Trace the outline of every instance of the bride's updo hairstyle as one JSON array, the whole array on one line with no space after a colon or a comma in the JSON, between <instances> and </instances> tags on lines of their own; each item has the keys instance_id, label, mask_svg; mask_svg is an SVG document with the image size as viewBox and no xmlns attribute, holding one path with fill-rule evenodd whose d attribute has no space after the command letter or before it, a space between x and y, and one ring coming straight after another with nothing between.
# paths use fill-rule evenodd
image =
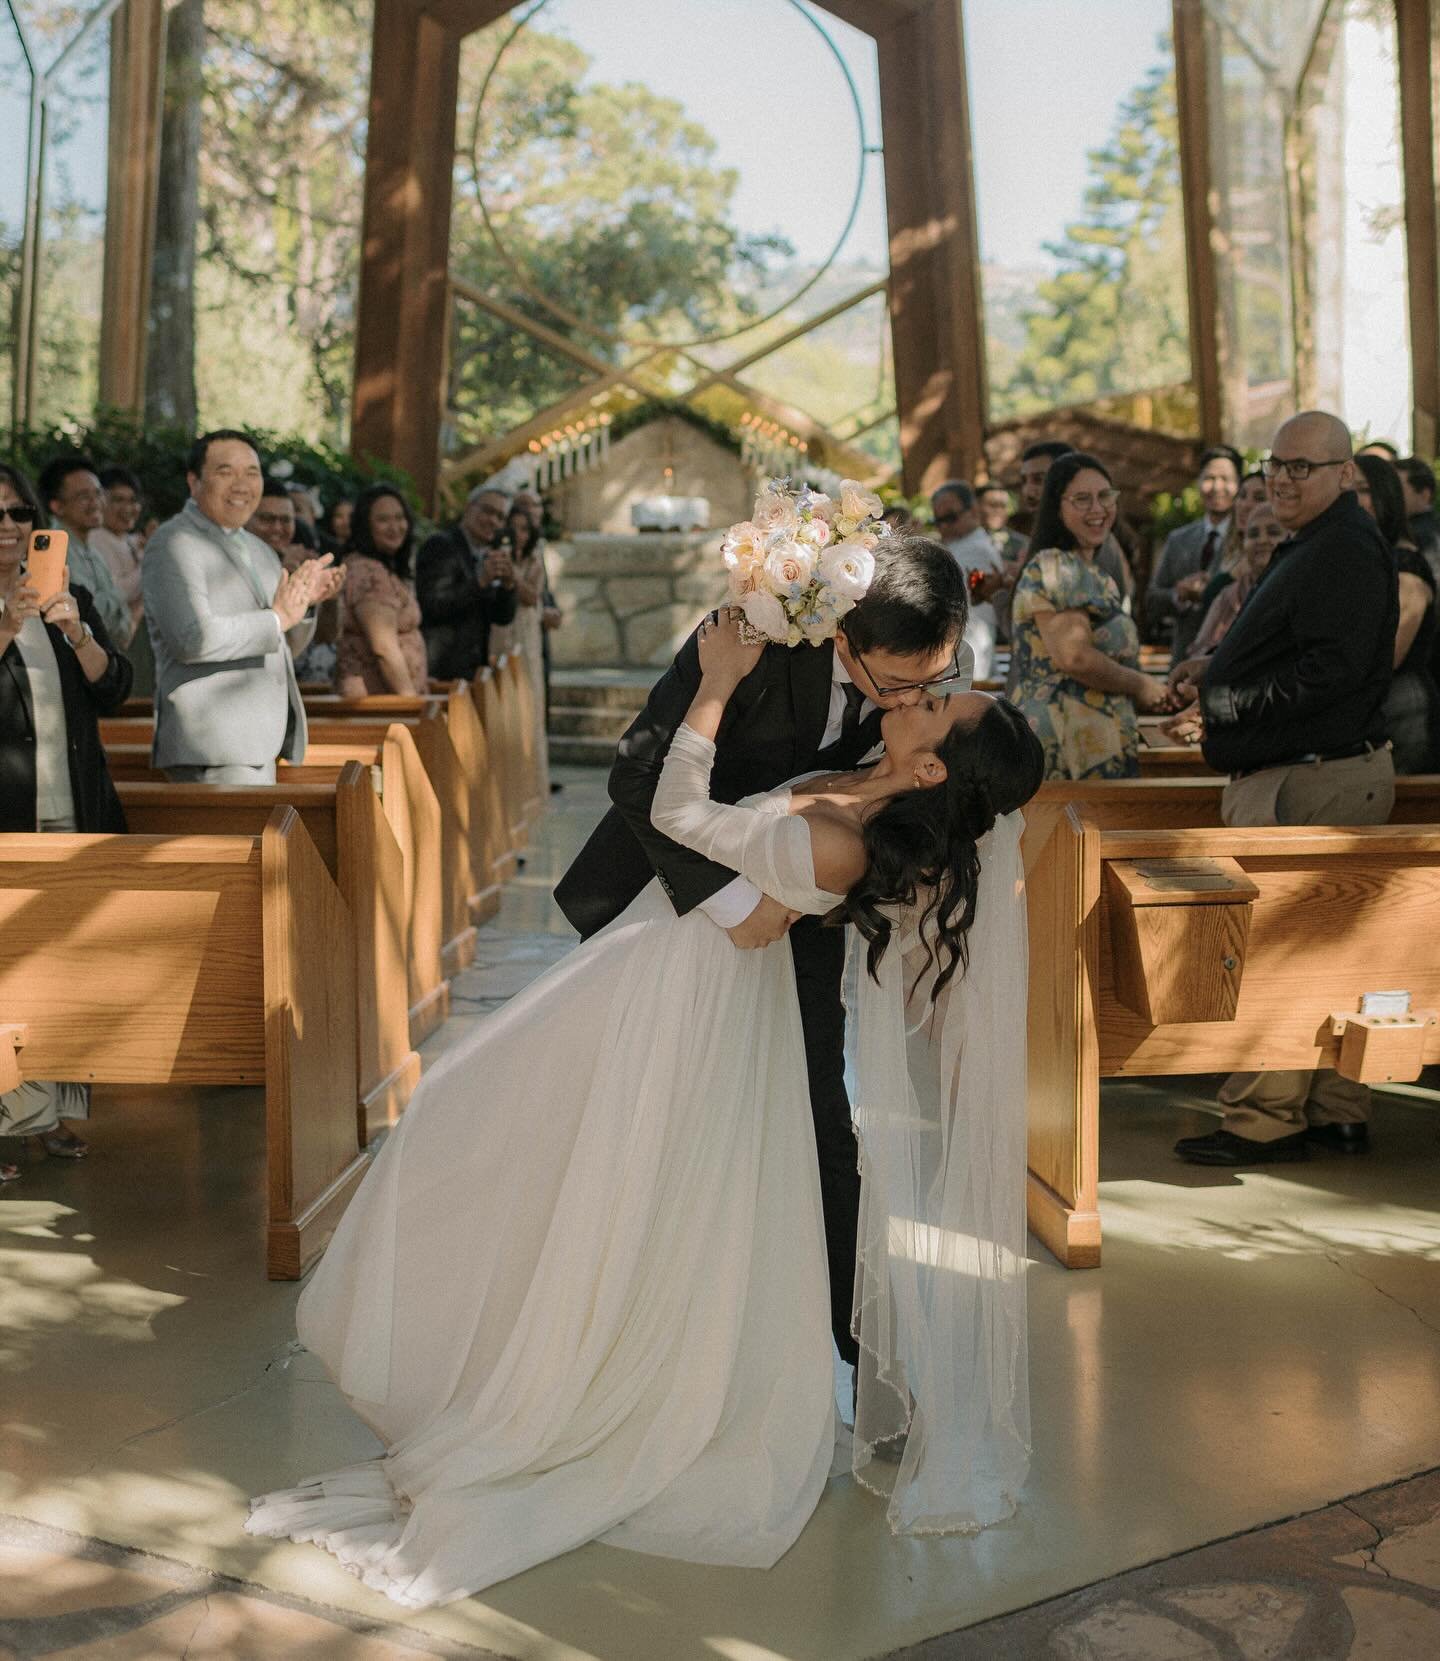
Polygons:
<instances>
[{"instance_id":1,"label":"bride's updo hairstyle","mask_svg":"<svg viewBox=\"0 0 1440 1661\"><path fill-rule=\"evenodd\" d=\"M993 826L998 816L1019 809L1035 794L1044 778L1044 749L1018 708L997 698L970 727L957 723L935 751L947 769L943 782L893 797L864 824L867 870L828 920L853 923L868 943L867 966L873 977L891 941L892 920L884 908L918 905L921 889L927 892L919 930L928 955L921 974L936 966L932 997L938 997L957 971L968 966L966 935L975 915L981 873L977 843Z\"/></svg>"}]
</instances>

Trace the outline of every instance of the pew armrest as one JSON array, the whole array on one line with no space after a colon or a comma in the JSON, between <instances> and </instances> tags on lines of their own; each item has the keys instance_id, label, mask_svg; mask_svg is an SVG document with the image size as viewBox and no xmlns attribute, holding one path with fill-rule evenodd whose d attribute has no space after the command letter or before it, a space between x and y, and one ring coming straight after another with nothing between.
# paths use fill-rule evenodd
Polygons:
<instances>
[{"instance_id":1,"label":"pew armrest","mask_svg":"<svg viewBox=\"0 0 1440 1661\"><path fill-rule=\"evenodd\" d=\"M1153 1026L1234 1020L1252 913L1259 889L1232 858L1105 860L1103 892L1110 923L1115 989L1118 999Z\"/></svg>"}]
</instances>

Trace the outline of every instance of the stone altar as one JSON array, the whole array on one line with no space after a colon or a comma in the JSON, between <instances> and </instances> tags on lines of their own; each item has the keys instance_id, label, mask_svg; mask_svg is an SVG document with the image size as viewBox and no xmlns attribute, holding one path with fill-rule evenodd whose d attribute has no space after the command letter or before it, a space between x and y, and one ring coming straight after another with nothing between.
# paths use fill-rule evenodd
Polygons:
<instances>
[{"instance_id":1,"label":"stone altar","mask_svg":"<svg viewBox=\"0 0 1440 1661\"><path fill-rule=\"evenodd\" d=\"M725 599L725 576L719 553L720 531L613 535L579 533L547 545L546 561L551 587L566 622L550 639L555 668L661 669L667 665L703 613Z\"/></svg>"}]
</instances>

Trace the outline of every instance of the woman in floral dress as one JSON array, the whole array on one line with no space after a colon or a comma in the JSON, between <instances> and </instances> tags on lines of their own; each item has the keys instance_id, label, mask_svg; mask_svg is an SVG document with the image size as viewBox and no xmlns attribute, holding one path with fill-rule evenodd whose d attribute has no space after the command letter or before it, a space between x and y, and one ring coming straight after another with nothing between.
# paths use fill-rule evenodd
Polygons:
<instances>
[{"instance_id":1,"label":"woman in floral dress","mask_svg":"<svg viewBox=\"0 0 1440 1661\"><path fill-rule=\"evenodd\" d=\"M1138 776L1138 713L1157 713L1171 707L1165 683L1139 671L1139 636L1114 583L1095 563L1095 556L1114 526L1118 496L1107 469L1092 456L1077 451L1056 460L1047 475L1027 558L1013 593L1011 695L1044 745L1048 779L1124 778Z\"/></svg>"}]
</instances>

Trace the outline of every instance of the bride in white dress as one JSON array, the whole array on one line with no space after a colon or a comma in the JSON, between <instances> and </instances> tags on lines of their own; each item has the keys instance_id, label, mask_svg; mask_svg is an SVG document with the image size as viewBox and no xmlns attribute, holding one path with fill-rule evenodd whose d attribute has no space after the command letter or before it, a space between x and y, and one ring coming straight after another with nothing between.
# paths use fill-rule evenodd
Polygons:
<instances>
[{"instance_id":1,"label":"bride in white dress","mask_svg":"<svg viewBox=\"0 0 1440 1661\"><path fill-rule=\"evenodd\" d=\"M590 1540L705 1563L769 1567L790 1547L814 1509L831 1468L837 1429L824 1235L802 1030L788 943L741 952L699 911L679 918L653 881L621 916L480 1026L428 1073L355 1199L298 1306L299 1335L389 1450L384 1456L254 1500L248 1531L318 1543L375 1589L412 1608L458 1599ZM662 832L739 872L800 915L846 909L870 943L877 974L856 973L854 1034L861 1048L856 1106L866 1181L856 1323L864 1345L855 1466L863 1481L877 1440L910 1431L901 1461L884 1464L892 1527L975 1528L1011 1512L1027 1455L1023 1367L1023 1085L987 1083L986 1113L1010 1128L956 1184L924 1178L924 1192L896 1193L915 1179L916 1087L906 1088L905 970L917 957L890 919L934 885L928 984L950 980L944 1031L999 1032L995 1008L956 1008L974 993L1012 1000L1016 983L980 973L974 950L986 921L1016 952L1018 808L1039 784L1039 744L1010 705L970 692L885 714L885 757L867 772L811 778L732 807L708 799L714 739L727 698L760 656L727 620L707 625L701 641L702 685L664 765L652 817ZM965 1263L894 1231L897 1206L913 1234L938 1204L934 1240L969 1239ZM976 877L1001 833L1005 877L977 908ZM961 1215L950 1197L999 1169L1001 1190ZM867 1080L866 1037L891 1075ZM937 1143L932 1122L917 1133L933 1165ZM955 1112L948 1082L936 1111Z\"/></svg>"}]
</instances>

